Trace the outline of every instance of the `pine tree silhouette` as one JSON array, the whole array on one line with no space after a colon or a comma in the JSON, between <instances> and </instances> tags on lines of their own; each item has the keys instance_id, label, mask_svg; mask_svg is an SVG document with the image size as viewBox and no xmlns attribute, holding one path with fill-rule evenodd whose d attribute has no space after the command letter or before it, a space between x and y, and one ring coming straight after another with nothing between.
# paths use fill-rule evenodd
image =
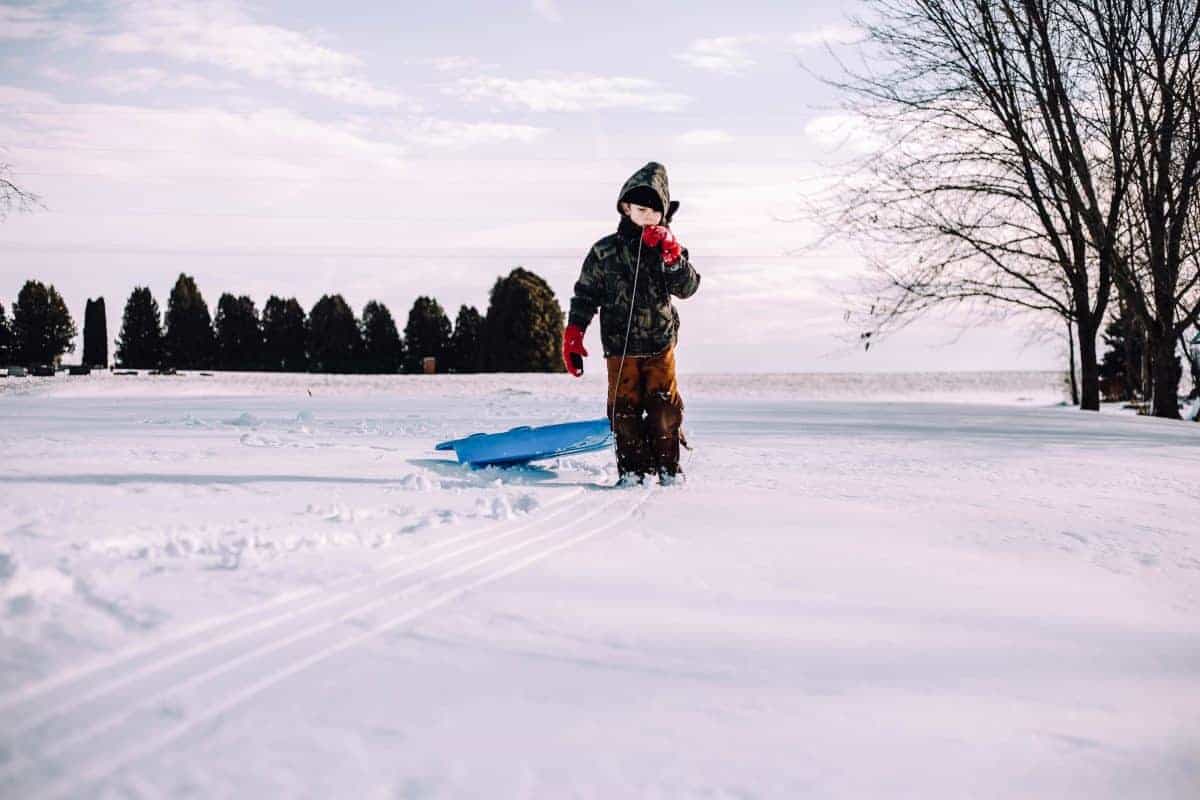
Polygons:
<instances>
[{"instance_id":1,"label":"pine tree silhouette","mask_svg":"<svg viewBox=\"0 0 1200 800\"><path fill-rule=\"evenodd\" d=\"M308 370L307 344L308 332L308 322L306 314L295 298L285 300L273 294L264 306L262 317L263 347L263 369L295 372Z\"/></svg>"},{"instance_id":2,"label":"pine tree silhouette","mask_svg":"<svg viewBox=\"0 0 1200 800\"><path fill-rule=\"evenodd\" d=\"M309 315L309 333L308 337L309 369L315 372L347 373L356 371L362 356L362 344L361 333L353 312L340 294L322 296L313 307Z\"/></svg>"},{"instance_id":3,"label":"pine tree silhouette","mask_svg":"<svg viewBox=\"0 0 1200 800\"><path fill-rule=\"evenodd\" d=\"M163 338L158 304L148 287L135 287L127 301L123 314L122 327L117 344L116 357L119 366L135 369L153 369L161 366L163 358Z\"/></svg>"},{"instance_id":4,"label":"pine tree silhouette","mask_svg":"<svg viewBox=\"0 0 1200 800\"><path fill-rule=\"evenodd\" d=\"M22 365L54 364L64 352L73 352L74 348L72 341L77 333L77 329L63 300L53 285L46 286L37 281L29 280L24 284L13 307L13 319L11 324L13 360Z\"/></svg>"},{"instance_id":5,"label":"pine tree silhouette","mask_svg":"<svg viewBox=\"0 0 1200 800\"><path fill-rule=\"evenodd\" d=\"M423 358L434 357L437 361L438 371L446 371L444 362L451 333L451 323L439 303L431 297L422 296L417 298L409 314L404 334L405 348L405 371L411 373L422 372Z\"/></svg>"},{"instance_id":6,"label":"pine tree silhouette","mask_svg":"<svg viewBox=\"0 0 1200 800\"><path fill-rule=\"evenodd\" d=\"M480 351L480 343L484 321L483 317L475 307L462 304L457 315L449 347L449 366L451 371L459 373L470 373L479 371Z\"/></svg>"},{"instance_id":7,"label":"pine tree silhouette","mask_svg":"<svg viewBox=\"0 0 1200 800\"><path fill-rule=\"evenodd\" d=\"M108 340L106 310L104 297L93 300L88 298L85 310L84 330L83 337L84 349L82 361L84 366L104 368L108 367Z\"/></svg>"},{"instance_id":8,"label":"pine tree silhouette","mask_svg":"<svg viewBox=\"0 0 1200 800\"><path fill-rule=\"evenodd\" d=\"M228 293L223 293L219 300L214 326L218 367L229 370L252 370L261 368L263 358L263 342L262 331L256 308L252 299L245 295L236 297Z\"/></svg>"},{"instance_id":9,"label":"pine tree silhouette","mask_svg":"<svg viewBox=\"0 0 1200 800\"><path fill-rule=\"evenodd\" d=\"M560 346L563 332L564 314L547 282L533 272L517 267L507 276L497 280L490 293L490 302L483 328L481 348L481 369L490 372L564 372L560 354Z\"/></svg>"},{"instance_id":10,"label":"pine tree silhouette","mask_svg":"<svg viewBox=\"0 0 1200 800\"><path fill-rule=\"evenodd\" d=\"M386 305L375 301L369 301L364 308L361 323L364 349L363 369L367 372L388 374L397 372L403 363L404 347L392 316Z\"/></svg>"},{"instance_id":11,"label":"pine tree silhouette","mask_svg":"<svg viewBox=\"0 0 1200 800\"><path fill-rule=\"evenodd\" d=\"M178 277L169 297L167 310L164 316L164 355L166 365L178 368L200 368L212 366L215 352L213 322L207 305L193 278L182 273Z\"/></svg>"}]
</instances>

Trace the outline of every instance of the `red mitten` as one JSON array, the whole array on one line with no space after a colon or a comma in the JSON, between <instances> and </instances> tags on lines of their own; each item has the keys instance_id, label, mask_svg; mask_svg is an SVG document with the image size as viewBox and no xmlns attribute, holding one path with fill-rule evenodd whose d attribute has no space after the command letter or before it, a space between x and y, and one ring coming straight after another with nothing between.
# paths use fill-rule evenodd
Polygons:
<instances>
[{"instance_id":1,"label":"red mitten","mask_svg":"<svg viewBox=\"0 0 1200 800\"><path fill-rule=\"evenodd\" d=\"M665 226L657 225L648 225L643 228L642 236L642 240L645 245L651 247L657 247L669 232Z\"/></svg>"},{"instance_id":2,"label":"red mitten","mask_svg":"<svg viewBox=\"0 0 1200 800\"><path fill-rule=\"evenodd\" d=\"M669 228L661 225L647 226L643 229L642 239L644 243L651 247L661 247L663 264L672 265L678 261L682 252L682 247Z\"/></svg>"},{"instance_id":3,"label":"red mitten","mask_svg":"<svg viewBox=\"0 0 1200 800\"><path fill-rule=\"evenodd\" d=\"M584 357L589 355L583 345L584 330L572 324L565 329L563 337L562 352L563 360L566 371L577 377L583 374L581 366L577 369L572 360L572 356ZM580 365L583 363L580 358Z\"/></svg>"}]
</instances>

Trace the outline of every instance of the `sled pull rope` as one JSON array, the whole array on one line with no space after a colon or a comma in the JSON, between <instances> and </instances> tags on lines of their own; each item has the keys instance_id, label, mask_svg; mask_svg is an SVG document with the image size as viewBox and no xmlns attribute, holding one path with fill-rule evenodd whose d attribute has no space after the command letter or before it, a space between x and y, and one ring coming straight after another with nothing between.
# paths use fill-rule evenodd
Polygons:
<instances>
[{"instance_id":1,"label":"sled pull rope","mask_svg":"<svg viewBox=\"0 0 1200 800\"><path fill-rule=\"evenodd\" d=\"M612 413L615 417L615 398L623 370L623 365L626 358L628 343L632 320L636 303L636 292L640 267L640 257L642 249L642 238L639 234L637 257L635 263L635 271L630 304L630 308L626 328L622 353L617 373L610 389L608 406L613 409ZM614 458L617 454L616 435L613 439L613 446Z\"/></svg>"},{"instance_id":2,"label":"sled pull rope","mask_svg":"<svg viewBox=\"0 0 1200 800\"><path fill-rule=\"evenodd\" d=\"M633 285L631 292L630 310L628 315L622 354L619 366L617 378L612 389L612 396L610 399L610 405L615 403L616 390L620 379L624 361L627 353L629 335L631 331L631 324L636 304L636 292L640 267L640 258L642 247L642 240L639 235L638 246L638 251L635 266L635 271Z\"/></svg>"}]
</instances>

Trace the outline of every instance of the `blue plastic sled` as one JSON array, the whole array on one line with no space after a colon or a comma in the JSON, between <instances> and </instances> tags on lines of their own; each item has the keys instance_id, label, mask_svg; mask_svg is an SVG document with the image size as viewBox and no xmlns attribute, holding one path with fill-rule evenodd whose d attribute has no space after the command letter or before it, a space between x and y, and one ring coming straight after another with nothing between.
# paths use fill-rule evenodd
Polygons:
<instances>
[{"instance_id":1,"label":"blue plastic sled","mask_svg":"<svg viewBox=\"0 0 1200 800\"><path fill-rule=\"evenodd\" d=\"M438 443L435 448L439 451L454 450L459 462L475 467L494 466L515 466L534 461L605 449L612 445L612 436L608 418L557 424L536 427L524 426L494 434L477 433L467 437Z\"/></svg>"}]
</instances>

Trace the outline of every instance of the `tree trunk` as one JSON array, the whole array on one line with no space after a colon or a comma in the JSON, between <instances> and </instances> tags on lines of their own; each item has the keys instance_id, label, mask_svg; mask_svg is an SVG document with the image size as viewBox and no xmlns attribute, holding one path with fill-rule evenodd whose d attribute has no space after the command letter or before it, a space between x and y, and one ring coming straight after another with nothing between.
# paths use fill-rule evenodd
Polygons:
<instances>
[{"instance_id":1,"label":"tree trunk","mask_svg":"<svg viewBox=\"0 0 1200 800\"><path fill-rule=\"evenodd\" d=\"M1144 400L1148 395L1144 390L1148 372L1146 357L1145 338L1142 325L1139 318L1130 313L1130 326L1124 342L1124 379L1126 395L1124 399L1128 401Z\"/></svg>"},{"instance_id":2,"label":"tree trunk","mask_svg":"<svg viewBox=\"0 0 1200 800\"><path fill-rule=\"evenodd\" d=\"M1098 325L1080 320L1078 326L1081 384L1080 408L1084 410L1099 411L1100 407L1099 369L1096 342Z\"/></svg>"},{"instance_id":3,"label":"tree trunk","mask_svg":"<svg viewBox=\"0 0 1200 800\"><path fill-rule=\"evenodd\" d=\"M1152 360L1152 344L1147 327L1143 326L1142 356L1140 364L1140 384L1141 400L1147 402L1151 399L1153 381Z\"/></svg>"},{"instance_id":4,"label":"tree trunk","mask_svg":"<svg viewBox=\"0 0 1200 800\"><path fill-rule=\"evenodd\" d=\"M1077 407L1080 403L1078 384L1076 378L1075 346L1074 341L1074 333L1070 321L1067 321L1068 347L1069 371L1069 382L1071 403Z\"/></svg>"},{"instance_id":5,"label":"tree trunk","mask_svg":"<svg viewBox=\"0 0 1200 800\"><path fill-rule=\"evenodd\" d=\"M1178 404L1178 386L1181 375L1176 363L1176 339L1170 335L1163 336L1159 331L1153 331L1156 335L1147 341L1147 350L1151 352L1151 365L1152 395L1151 412L1153 416L1172 419L1181 419Z\"/></svg>"}]
</instances>

